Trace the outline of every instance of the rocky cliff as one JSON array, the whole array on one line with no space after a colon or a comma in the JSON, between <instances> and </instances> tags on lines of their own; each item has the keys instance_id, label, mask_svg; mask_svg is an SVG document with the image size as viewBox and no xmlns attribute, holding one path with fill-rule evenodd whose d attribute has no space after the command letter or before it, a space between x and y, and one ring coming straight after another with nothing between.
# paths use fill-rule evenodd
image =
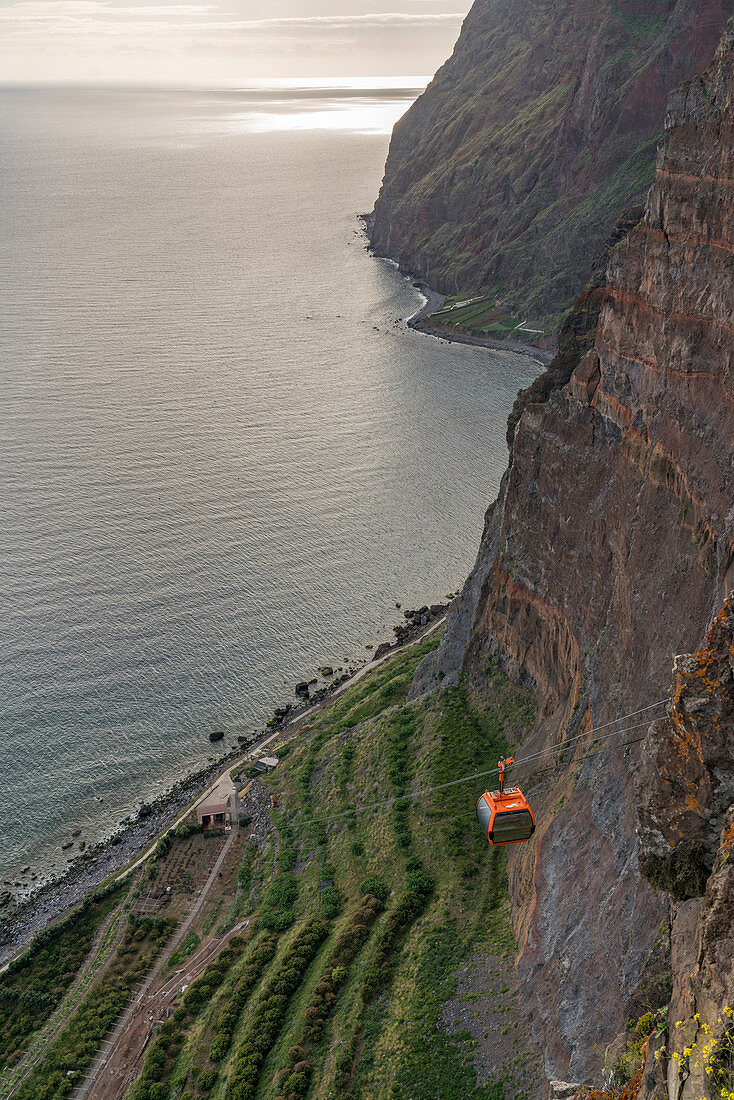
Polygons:
<instances>
[{"instance_id":1,"label":"rocky cliff","mask_svg":"<svg viewBox=\"0 0 734 1100\"><path fill-rule=\"evenodd\" d=\"M590 264L622 209L643 199L651 181L654 150L662 126L667 94L683 79L707 66L731 9L731 0L603 0L596 4L574 0L475 0L452 56L394 130L383 184L372 219L371 238L374 247L444 292L475 291L497 295L507 310L547 321L568 307L587 279Z\"/></svg>"},{"instance_id":2,"label":"rocky cliff","mask_svg":"<svg viewBox=\"0 0 734 1100\"><path fill-rule=\"evenodd\" d=\"M674 889L673 906L684 905L696 944L701 988L714 980L715 958L705 973L701 953L732 919L727 842L721 850L722 823L731 798L731 709L724 699L731 682L730 621L725 615L700 651L704 628L721 609L734 578L734 325L734 25L729 24L710 68L672 93L644 217L629 220L609 255L605 282L592 284L562 332L561 354L544 381L520 397L513 419L512 458L497 501L489 510L477 565L451 610L443 646L420 667L413 690L484 676L488 658L498 658L514 678L533 687L539 702L539 722L519 756L550 750L518 772L538 811L536 837L509 855L509 874L519 942L519 974L543 1040L547 1077L600 1083L604 1050L641 1006L666 1003L668 889ZM695 983L685 981L680 938L673 938L674 998L691 998ZM701 894L710 873L714 881L709 900L678 901ZM671 697L671 670L676 654L698 654L680 661ZM646 798L634 797L634 775L641 776ZM639 803L641 840L636 837L635 803ZM642 744L650 719L660 719ZM588 315L599 310L595 330Z\"/></svg>"},{"instance_id":3,"label":"rocky cliff","mask_svg":"<svg viewBox=\"0 0 734 1100\"><path fill-rule=\"evenodd\" d=\"M703 1096L724 1100L734 1085L734 784L734 598L730 597L714 620L700 649L694 653L675 657L673 693L667 715L652 725L645 740L635 784L641 852L640 866L650 880L671 892L671 960L672 988L668 1014L668 1037L661 1036L647 1055L647 1088L639 1100L646 1100L653 1091L659 1100L700 1100Z\"/></svg>"}]
</instances>

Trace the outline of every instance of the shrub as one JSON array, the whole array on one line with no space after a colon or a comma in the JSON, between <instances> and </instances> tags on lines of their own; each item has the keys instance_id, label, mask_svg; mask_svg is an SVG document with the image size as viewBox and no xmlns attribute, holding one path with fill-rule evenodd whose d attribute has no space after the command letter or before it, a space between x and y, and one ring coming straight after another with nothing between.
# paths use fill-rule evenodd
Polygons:
<instances>
[{"instance_id":1,"label":"shrub","mask_svg":"<svg viewBox=\"0 0 734 1100\"><path fill-rule=\"evenodd\" d=\"M265 968L274 956L277 948L277 937L271 934L266 934L257 942L242 971L227 1002L220 1010L213 1023L216 1035L210 1051L210 1060L218 1061L225 1057L230 1048L240 1015L246 1004L252 991L259 981Z\"/></svg>"},{"instance_id":2,"label":"shrub","mask_svg":"<svg viewBox=\"0 0 734 1100\"><path fill-rule=\"evenodd\" d=\"M260 920L262 926L273 931L284 932L292 923L294 918L293 910L297 897L297 884L291 870L282 870L268 888L265 894Z\"/></svg>"},{"instance_id":3,"label":"shrub","mask_svg":"<svg viewBox=\"0 0 734 1100\"><path fill-rule=\"evenodd\" d=\"M276 1085L280 1091L275 1100L295 1100L306 1095L309 1088L313 1071L313 1066L305 1057L301 1047L294 1047L289 1051L287 1065L276 1075Z\"/></svg>"},{"instance_id":4,"label":"shrub","mask_svg":"<svg viewBox=\"0 0 734 1100\"><path fill-rule=\"evenodd\" d=\"M399 941L412 923L425 907L430 899L434 886L432 879L422 871L413 870L407 877L406 888L394 908L389 914L373 956L365 970L362 997L365 1003L371 1001L390 982L391 972L391 960Z\"/></svg>"},{"instance_id":5,"label":"shrub","mask_svg":"<svg viewBox=\"0 0 734 1100\"><path fill-rule=\"evenodd\" d=\"M217 1069L209 1068L200 1073L198 1077L198 1085L201 1090L206 1092L214 1086L217 1080L218 1074Z\"/></svg>"},{"instance_id":6,"label":"shrub","mask_svg":"<svg viewBox=\"0 0 734 1100\"><path fill-rule=\"evenodd\" d=\"M297 860L296 851L290 847L283 848L278 858L278 863L280 868L285 871L291 871L295 867Z\"/></svg>"},{"instance_id":7,"label":"shrub","mask_svg":"<svg viewBox=\"0 0 734 1100\"><path fill-rule=\"evenodd\" d=\"M277 1036L286 1014L289 1000L300 984L307 969L328 932L328 925L316 919L310 921L297 936L286 953L277 971L261 995L249 1021L248 1029L240 1048L231 1080L231 1090L232 1100L249 1100L255 1093L262 1065Z\"/></svg>"},{"instance_id":8,"label":"shrub","mask_svg":"<svg viewBox=\"0 0 734 1100\"><path fill-rule=\"evenodd\" d=\"M382 902L386 901L389 892L388 887L384 880L374 875L370 875L362 881L360 885L360 891L363 896L371 895Z\"/></svg>"},{"instance_id":9,"label":"shrub","mask_svg":"<svg viewBox=\"0 0 734 1100\"><path fill-rule=\"evenodd\" d=\"M284 932L292 925L294 917L292 913L284 911L276 911L264 911L261 917L261 923L263 927L274 932Z\"/></svg>"},{"instance_id":10,"label":"shrub","mask_svg":"<svg viewBox=\"0 0 734 1100\"><path fill-rule=\"evenodd\" d=\"M341 907L340 897L337 889L333 887L328 887L321 892L321 905L323 914L326 919L333 919L339 914Z\"/></svg>"},{"instance_id":11,"label":"shrub","mask_svg":"<svg viewBox=\"0 0 734 1100\"><path fill-rule=\"evenodd\" d=\"M306 1020L305 1037L312 1042L317 1042L321 1037L327 1021L336 1004L340 985L344 982L350 965L369 937L372 925L382 909L382 904L374 898L366 898L356 912L349 925L341 934L335 943L325 970L313 991L305 1015Z\"/></svg>"},{"instance_id":12,"label":"shrub","mask_svg":"<svg viewBox=\"0 0 734 1100\"><path fill-rule=\"evenodd\" d=\"M174 953L171 956L168 963L169 968L175 968L198 947L201 941L197 933L191 932L186 938L180 948Z\"/></svg>"}]
</instances>

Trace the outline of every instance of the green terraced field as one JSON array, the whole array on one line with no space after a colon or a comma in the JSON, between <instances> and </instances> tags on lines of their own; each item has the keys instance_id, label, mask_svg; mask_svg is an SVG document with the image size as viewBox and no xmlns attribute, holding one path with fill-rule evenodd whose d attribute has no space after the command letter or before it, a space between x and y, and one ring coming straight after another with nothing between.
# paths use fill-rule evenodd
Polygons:
<instances>
[{"instance_id":1,"label":"green terraced field","mask_svg":"<svg viewBox=\"0 0 734 1100\"><path fill-rule=\"evenodd\" d=\"M447 297L441 308L430 315L430 321L469 334L480 336L490 336L496 339L514 338L523 342L531 342L545 335L545 331L539 327L527 326L518 318L509 315L498 305L494 297L470 297L465 295Z\"/></svg>"},{"instance_id":2,"label":"green terraced field","mask_svg":"<svg viewBox=\"0 0 734 1100\"><path fill-rule=\"evenodd\" d=\"M248 947L230 954L208 993L193 1005L189 996L150 1049L142 1080L134 1087L134 1100L259 1100L339 1097L343 1100L412 1100L439 1095L446 1100L502 1100L504 1071L477 1085L471 1058L472 1043L461 1033L451 1036L439 1025L443 1004L456 993L456 970L475 950L490 951L510 968L513 940L509 922L503 853L489 850L475 823L474 808L481 783L452 786L430 797L409 797L415 792L494 765L498 754L520 742L534 721L533 699L491 666L482 699L463 684L411 705L405 701L417 662L439 642L437 635L378 667L298 732L278 770L259 780L275 798L274 829L245 859L230 920L251 912L265 918ZM528 1055L518 1038L512 1061L522 1082Z\"/></svg>"}]
</instances>

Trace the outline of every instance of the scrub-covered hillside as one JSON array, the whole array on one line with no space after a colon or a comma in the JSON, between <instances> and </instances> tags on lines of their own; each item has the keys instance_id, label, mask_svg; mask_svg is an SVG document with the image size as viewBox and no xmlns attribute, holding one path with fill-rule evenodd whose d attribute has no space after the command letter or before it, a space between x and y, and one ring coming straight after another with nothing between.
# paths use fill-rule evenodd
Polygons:
<instances>
[{"instance_id":1,"label":"scrub-covered hillside","mask_svg":"<svg viewBox=\"0 0 734 1100\"><path fill-rule=\"evenodd\" d=\"M537 1096L542 1071L514 997L513 949L502 849L490 850L477 825L474 806L485 785L481 778L408 800L405 795L495 767L498 754L524 737L535 719L533 699L490 666L482 695L461 686L416 705L405 703L414 668L436 639L384 664L293 738L276 772L255 779L247 795L243 828L254 830L239 869L237 894L221 919L220 932L250 914L258 919L200 995L191 985L148 1052L141 1080L129 1095L137 1100L177 1096L240 1100L259 1097L386 1097L499 1098L502 1080L510 1081L515 1095ZM483 972L478 988L472 975Z\"/></svg>"}]
</instances>

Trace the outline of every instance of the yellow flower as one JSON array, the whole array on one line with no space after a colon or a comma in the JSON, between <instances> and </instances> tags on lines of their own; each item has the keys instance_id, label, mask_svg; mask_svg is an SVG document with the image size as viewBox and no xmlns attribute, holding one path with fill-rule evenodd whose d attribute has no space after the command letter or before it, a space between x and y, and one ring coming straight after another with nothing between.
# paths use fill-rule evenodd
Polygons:
<instances>
[{"instance_id":1,"label":"yellow flower","mask_svg":"<svg viewBox=\"0 0 734 1100\"><path fill-rule=\"evenodd\" d=\"M692 1052L692 1047L687 1047L683 1049L683 1056L686 1057L690 1056Z\"/></svg>"},{"instance_id":2,"label":"yellow flower","mask_svg":"<svg viewBox=\"0 0 734 1100\"><path fill-rule=\"evenodd\" d=\"M679 1020L677 1022L676 1020L675 1026L676 1028L682 1026L682 1022L683 1021Z\"/></svg>"}]
</instances>

